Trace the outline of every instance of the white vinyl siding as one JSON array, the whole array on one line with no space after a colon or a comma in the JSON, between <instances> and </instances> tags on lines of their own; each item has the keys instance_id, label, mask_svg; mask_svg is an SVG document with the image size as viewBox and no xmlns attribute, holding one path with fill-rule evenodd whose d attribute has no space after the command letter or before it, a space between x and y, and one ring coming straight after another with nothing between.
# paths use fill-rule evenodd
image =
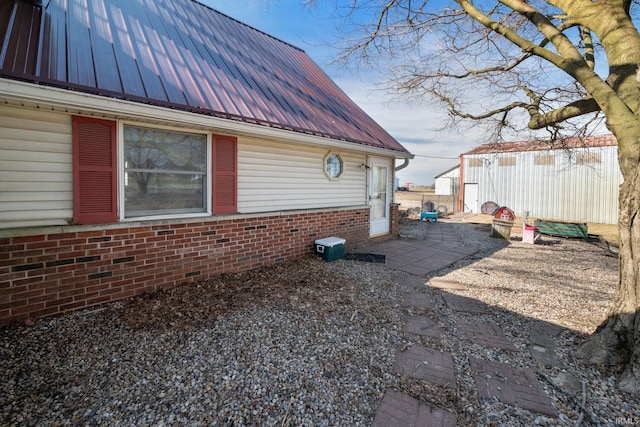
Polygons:
<instances>
[{"instance_id":1,"label":"white vinyl siding","mask_svg":"<svg viewBox=\"0 0 640 427\"><path fill-rule=\"evenodd\" d=\"M0 183L0 228L10 228L37 225L64 225L72 216L72 152L71 117L65 114L7 106L3 104L0 108Z\"/></svg>"},{"instance_id":2,"label":"white vinyl siding","mask_svg":"<svg viewBox=\"0 0 640 427\"><path fill-rule=\"evenodd\" d=\"M329 150L325 148L316 148L244 138L239 138L238 173L238 209L240 213L271 212L285 210L354 206L367 204L366 195L366 169L360 165L366 162L366 156L362 154L331 150L342 158L344 171L338 179L330 180L324 172L324 160Z\"/></svg>"},{"instance_id":3,"label":"white vinyl siding","mask_svg":"<svg viewBox=\"0 0 640 427\"><path fill-rule=\"evenodd\" d=\"M579 222L588 222L610 224L616 224L618 220L618 189L623 180L617 161L617 146L550 150L513 153L491 153L464 156L464 183L479 183L479 204L491 201L514 210L515 214L523 217L527 211L532 218ZM514 157L514 153L517 159L515 167L500 167L502 157ZM470 164L484 162L484 168L471 168Z\"/></svg>"},{"instance_id":4,"label":"white vinyl siding","mask_svg":"<svg viewBox=\"0 0 640 427\"><path fill-rule=\"evenodd\" d=\"M4 105L0 109L0 229L37 226L66 225L73 218L72 147L71 114ZM362 165L367 163L367 154L335 148L319 147L240 136L238 144L238 212L247 214L323 208L335 208L367 205L367 169ZM329 179L324 171L324 160L329 152L339 155L343 162L343 172L338 179Z\"/></svg>"}]
</instances>

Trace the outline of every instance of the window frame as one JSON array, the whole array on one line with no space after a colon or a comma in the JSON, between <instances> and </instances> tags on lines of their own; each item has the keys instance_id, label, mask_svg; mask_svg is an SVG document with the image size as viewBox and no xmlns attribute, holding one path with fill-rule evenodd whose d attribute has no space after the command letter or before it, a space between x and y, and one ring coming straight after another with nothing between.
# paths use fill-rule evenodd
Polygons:
<instances>
[{"instance_id":1,"label":"window frame","mask_svg":"<svg viewBox=\"0 0 640 427\"><path fill-rule=\"evenodd\" d=\"M117 150L118 182L118 200L119 222L129 222L159 219L173 219L207 217L212 215L213 195L212 184L213 180L212 153L212 133L205 131L195 129L191 129L139 122L120 120L118 124ZM125 156L124 148L125 144L124 132L125 126L141 127L185 134L204 135L206 139L206 158L205 177L204 181L205 185L205 211L201 212L155 214L142 216L128 217L125 216Z\"/></svg>"},{"instance_id":2,"label":"window frame","mask_svg":"<svg viewBox=\"0 0 640 427\"><path fill-rule=\"evenodd\" d=\"M330 151L324 156L323 163L323 171L327 178L332 181L338 181L344 173L344 161L340 155L341 154L331 151ZM334 157L334 156L338 159L340 167L339 173L334 176L329 172L328 167L328 163L330 158Z\"/></svg>"}]
</instances>

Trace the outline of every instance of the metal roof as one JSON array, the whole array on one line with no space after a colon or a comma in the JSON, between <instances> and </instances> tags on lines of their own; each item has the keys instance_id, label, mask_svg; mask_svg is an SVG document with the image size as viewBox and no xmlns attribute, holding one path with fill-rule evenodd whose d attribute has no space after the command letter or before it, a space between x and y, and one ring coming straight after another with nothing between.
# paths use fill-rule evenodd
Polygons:
<instances>
[{"instance_id":1,"label":"metal roof","mask_svg":"<svg viewBox=\"0 0 640 427\"><path fill-rule=\"evenodd\" d=\"M557 140L535 140L512 142L505 142L484 144L470 151L463 153L462 155L470 155L494 153L522 152L525 151L540 151L562 149L589 148L594 147L615 146L619 145L614 135L610 135L591 136L584 138L569 138Z\"/></svg>"},{"instance_id":2,"label":"metal roof","mask_svg":"<svg viewBox=\"0 0 640 427\"><path fill-rule=\"evenodd\" d=\"M459 168L460 168L460 164L456 164L456 165L451 167L435 176L434 178L436 179L446 174Z\"/></svg>"},{"instance_id":3,"label":"metal roof","mask_svg":"<svg viewBox=\"0 0 640 427\"><path fill-rule=\"evenodd\" d=\"M362 110L300 49L192 0L1 0L0 7L0 76L40 84L198 113L396 151L405 154L409 152Z\"/></svg>"}]
</instances>

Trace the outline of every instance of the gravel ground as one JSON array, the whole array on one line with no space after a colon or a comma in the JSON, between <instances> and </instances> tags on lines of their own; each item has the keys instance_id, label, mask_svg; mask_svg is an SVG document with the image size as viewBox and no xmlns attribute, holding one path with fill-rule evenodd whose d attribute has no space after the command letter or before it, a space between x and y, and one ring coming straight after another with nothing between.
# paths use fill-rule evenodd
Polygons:
<instances>
[{"instance_id":1,"label":"gravel ground","mask_svg":"<svg viewBox=\"0 0 640 427\"><path fill-rule=\"evenodd\" d=\"M0 368L4 374L0 387L0 425L254 425L275 426L296 425L369 426L385 390L392 388L456 413L459 425L578 425L640 425L640 406L636 398L615 389L616 369L584 366L575 354L576 345L603 320L613 298L617 280L617 260L597 244L546 237L535 246L489 238L484 225L456 224L466 241L482 248L477 254L435 274L460 282L466 289L453 292L484 301L492 307L485 320L499 323L518 352L481 347L457 336L455 321L469 316L451 311L443 304L425 311L402 308L396 295L422 279L389 270L385 265L343 260L325 263L314 257L238 274L224 275L209 281L165 290L94 309L37 321L33 327L13 323L0 328ZM560 415L556 419L493 401L479 400L468 367L469 355L534 369ZM410 343L418 343L453 353L458 383L456 390L391 375L396 347ZM563 368L546 369L537 364L528 350L529 330L536 319L564 326L555 344ZM443 339L416 337L402 332L402 317L410 313L429 315L450 333ZM553 380L563 370L577 377L585 392L571 392ZM413 221L403 224L403 235L416 235L428 224ZM424 287L424 292L438 294L439 290Z\"/></svg>"}]
</instances>

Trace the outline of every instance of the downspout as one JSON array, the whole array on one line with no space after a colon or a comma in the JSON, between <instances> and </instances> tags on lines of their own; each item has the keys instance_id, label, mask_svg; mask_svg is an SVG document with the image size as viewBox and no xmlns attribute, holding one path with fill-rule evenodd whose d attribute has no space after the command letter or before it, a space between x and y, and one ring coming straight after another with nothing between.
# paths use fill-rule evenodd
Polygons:
<instances>
[{"instance_id":1,"label":"downspout","mask_svg":"<svg viewBox=\"0 0 640 427\"><path fill-rule=\"evenodd\" d=\"M395 185L396 173L401 170L407 167L409 164L410 159L409 158L405 158L403 163L401 165L397 166L394 167L393 182L394 186L394 190L392 193L393 197L392 198L392 203L395 203L395 189L396 191ZM395 236L396 240L399 236L399 213L396 221L395 224L396 229ZM392 222L391 226L393 227L393 221L390 222ZM399 210L399 204L397 209ZM392 230L389 230L393 232L393 228Z\"/></svg>"},{"instance_id":2,"label":"downspout","mask_svg":"<svg viewBox=\"0 0 640 427\"><path fill-rule=\"evenodd\" d=\"M393 180L394 191L393 192L392 203L395 203L395 191L397 188L395 187L395 183L396 175L397 171L401 170L407 167L409 164L410 159L409 158L405 158L403 164L394 167Z\"/></svg>"},{"instance_id":3,"label":"downspout","mask_svg":"<svg viewBox=\"0 0 640 427\"><path fill-rule=\"evenodd\" d=\"M407 167L409 164L410 159L409 158L405 158L404 161L404 163L400 165L395 167L394 172L400 171L401 170Z\"/></svg>"}]
</instances>

